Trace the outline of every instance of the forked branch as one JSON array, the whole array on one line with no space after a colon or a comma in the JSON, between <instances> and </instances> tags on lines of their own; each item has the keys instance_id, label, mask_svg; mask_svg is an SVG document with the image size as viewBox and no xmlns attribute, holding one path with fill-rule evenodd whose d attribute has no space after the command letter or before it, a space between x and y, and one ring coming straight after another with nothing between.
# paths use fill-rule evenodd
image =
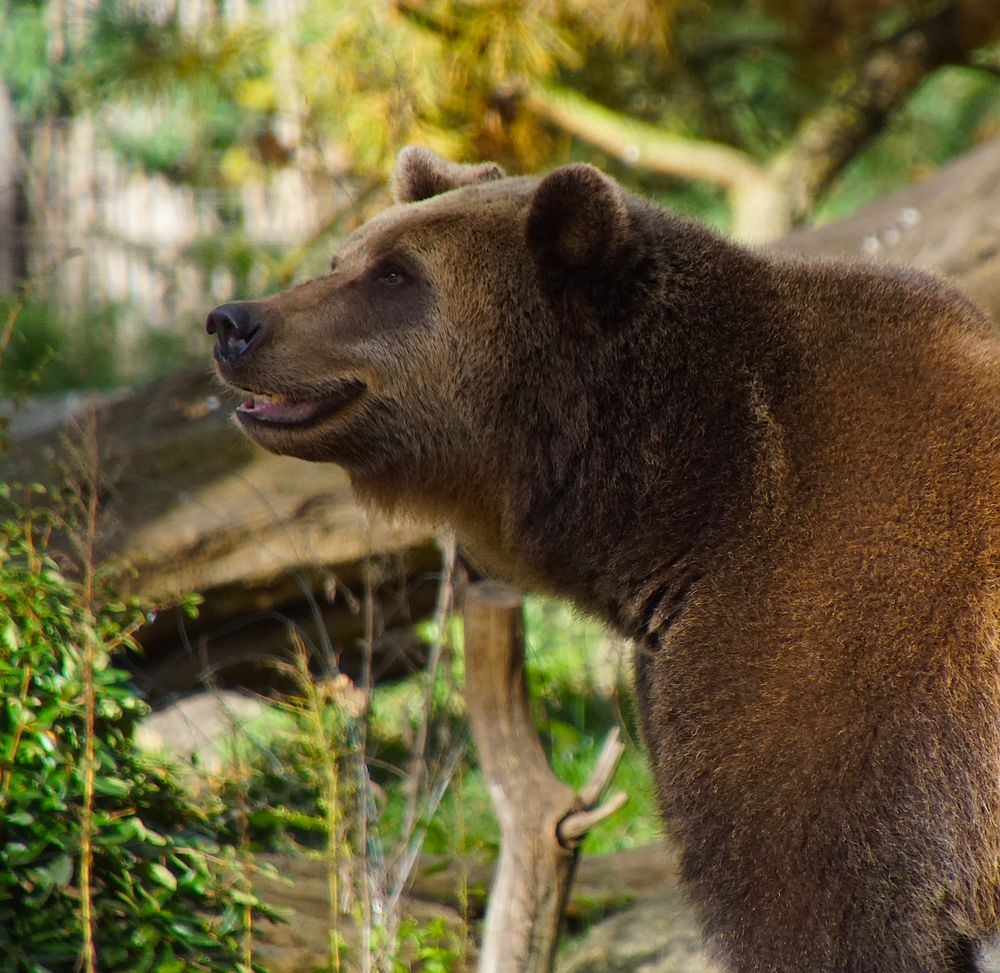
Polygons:
<instances>
[{"instance_id":1,"label":"forked branch","mask_svg":"<svg viewBox=\"0 0 1000 973\"><path fill-rule=\"evenodd\" d=\"M579 846L588 830L623 806L625 793L614 794L605 805L597 805L624 751L616 730L609 735L589 781L578 794L551 773L531 715L525 678L521 596L515 589L491 581L470 586L466 596L465 621L466 692L469 714L483 772L500 823L501 835L500 857L489 900L478 973L550 973L562 917L575 868Z\"/></svg>"}]
</instances>

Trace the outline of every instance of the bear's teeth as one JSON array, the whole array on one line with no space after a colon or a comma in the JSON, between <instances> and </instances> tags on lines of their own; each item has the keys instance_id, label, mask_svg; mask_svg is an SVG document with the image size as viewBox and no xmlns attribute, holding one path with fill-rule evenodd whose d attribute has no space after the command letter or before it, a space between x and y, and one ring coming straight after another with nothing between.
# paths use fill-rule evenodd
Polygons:
<instances>
[{"instance_id":1,"label":"bear's teeth","mask_svg":"<svg viewBox=\"0 0 1000 973\"><path fill-rule=\"evenodd\" d=\"M282 404L285 400L285 396L278 394L270 394L254 393L254 399L271 404Z\"/></svg>"}]
</instances>

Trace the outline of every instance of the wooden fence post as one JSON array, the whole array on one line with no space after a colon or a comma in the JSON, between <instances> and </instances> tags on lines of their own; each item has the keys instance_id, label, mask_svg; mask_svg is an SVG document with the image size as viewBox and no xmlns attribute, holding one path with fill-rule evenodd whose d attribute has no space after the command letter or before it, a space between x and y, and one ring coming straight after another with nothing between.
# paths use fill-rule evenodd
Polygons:
<instances>
[{"instance_id":1,"label":"wooden fence post","mask_svg":"<svg viewBox=\"0 0 1000 973\"><path fill-rule=\"evenodd\" d=\"M597 807L624 749L616 730L609 735L590 779L579 794L556 778L549 767L531 715L524 670L524 648L520 593L506 585L488 581L469 586L465 604L465 654L467 706L480 762L500 824L501 838L500 856L488 904L478 973L549 973L552 967L559 929L574 871L580 842L589 829L622 806L627 796L619 792Z\"/></svg>"}]
</instances>

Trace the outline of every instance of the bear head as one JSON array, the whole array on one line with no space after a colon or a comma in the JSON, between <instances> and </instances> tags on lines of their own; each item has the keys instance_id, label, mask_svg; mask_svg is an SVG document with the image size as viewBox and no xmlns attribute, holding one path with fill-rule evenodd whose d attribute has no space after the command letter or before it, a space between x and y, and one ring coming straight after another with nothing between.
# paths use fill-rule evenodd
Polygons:
<instances>
[{"instance_id":1,"label":"bear head","mask_svg":"<svg viewBox=\"0 0 1000 973\"><path fill-rule=\"evenodd\" d=\"M222 305L208 315L207 330L216 335L215 360L222 380L248 394L235 417L249 437L272 452L345 466L357 491L385 506L455 506L457 489L483 504L509 476L527 441L556 441L546 424L557 419L562 434L586 438L588 417L573 386L582 369L574 360L624 303L618 282L636 258L632 202L614 181L588 165L568 165L542 178L506 178L498 165L452 165L426 149L408 148L400 154L394 175L395 205L345 238L327 274L264 299Z\"/></svg>"}]
</instances>

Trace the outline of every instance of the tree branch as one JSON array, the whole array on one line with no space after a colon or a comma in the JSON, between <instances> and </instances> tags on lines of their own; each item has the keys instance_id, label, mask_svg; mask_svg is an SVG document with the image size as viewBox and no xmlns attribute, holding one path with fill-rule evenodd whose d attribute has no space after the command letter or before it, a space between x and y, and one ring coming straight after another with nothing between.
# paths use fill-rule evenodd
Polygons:
<instances>
[{"instance_id":1,"label":"tree branch","mask_svg":"<svg viewBox=\"0 0 1000 973\"><path fill-rule=\"evenodd\" d=\"M967 58L957 8L953 3L930 19L909 26L872 49L860 65L852 65L834 90L840 93L803 121L790 145L764 167L739 149L719 143L676 136L595 103L577 93L552 85L535 85L523 94L523 102L530 110L573 135L636 167L674 177L706 181L726 189L733 217L733 236L752 242L775 240L809 215L819 197L843 168L885 124L887 119L931 71L947 63L964 63Z\"/></svg>"},{"instance_id":2,"label":"tree branch","mask_svg":"<svg viewBox=\"0 0 1000 973\"><path fill-rule=\"evenodd\" d=\"M850 67L841 83L835 86L841 93L801 124L790 145L776 156L768 168L771 181L786 192L790 225L802 222L811 212L818 198L836 176L870 139L881 131L892 111L902 103L931 71L945 64L964 62L967 52L963 49L957 7L950 5L934 17L906 28L872 50L861 65Z\"/></svg>"},{"instance_id":3,"label":"tree branch","mask_svg":"<svg viewBox=\"0 0 1000 973\"><path fill-rule=\"evenodd\" d=\"M546 760L531 714L524 675L524 652L520 594L509 586L481 581L466 592L465 625L466 700L481 767L501 827L501 850L488 907L479 967L480 973L550 973L560 925L577 860L579 845L587 831L624 804L625 794L617 794L603 807L595 807L624 749L617 740L608 740L581 797L554 776Z\"/></svg>"},{"instance_id":4,"label":"tree branch","mask_svg":"<svg viewBox=\"0 0 1000 973\"><path fill-rule=\"evenodd\" d=\"M761 169L747 153L727 145L669 134L654 126L602 106L571 90L552 84L532 86L524 95L524 104L532 111L568 132L600 148L627 163L647 170L688 179L699 179L728 188L760 178Z\"/></svg>"},{"instance_id":5,"label":"tree branch","mask_svg":"<svg viewBox=\"0 0 1000 973\"><path fill-rule=\"evenodd\" d=\"M550 84L532 86L523 95L523 102L528 109L573 135L615 156L627 164L672 177L705 181L722 187L729 193L734 236L750 241L767 241L781 235L786 228L782 195L770 182L764 169L747 154L736 148L719 143L669 134L648 123L609 109L565 88Z\"/></svg>"}]
</instances>

